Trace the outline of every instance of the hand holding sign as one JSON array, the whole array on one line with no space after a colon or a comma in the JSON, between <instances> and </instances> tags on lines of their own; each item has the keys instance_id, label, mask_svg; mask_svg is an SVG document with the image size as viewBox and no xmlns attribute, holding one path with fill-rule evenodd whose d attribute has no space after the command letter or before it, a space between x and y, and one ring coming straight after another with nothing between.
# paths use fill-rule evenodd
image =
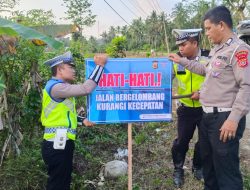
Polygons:
<instances>
[{"instance_id":1,"label":"hand holding sign","mask_svg":"<svg viewBox=\"0 0 250 190\"><path fill-rule=\"evenodd\" d=\"M168 56L168 58L172 61L176 63L180 63L180 58L182 58L178 55L174 53L170 53Z\"/></svg>"},{"instance_id":2,"label":"hand holding sign","mask_svg":"<svg viewBox=\"0 0 250 190\"><path fill-rule=\"evenodd\" d=\"M100 65L100 66L104 67L107 62L107 55L105 54L96 54L94 57L94 61L96 65Z\"/></svg>"}]
</instances>

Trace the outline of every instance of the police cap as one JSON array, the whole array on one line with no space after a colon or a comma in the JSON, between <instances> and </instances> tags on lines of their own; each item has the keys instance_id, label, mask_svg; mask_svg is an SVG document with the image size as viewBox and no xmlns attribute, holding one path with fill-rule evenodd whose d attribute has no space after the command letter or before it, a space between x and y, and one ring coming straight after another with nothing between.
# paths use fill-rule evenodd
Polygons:
<instances>
[{"instance_id":1,"label":"police cap","mask_svg":"<svg viewBox=\"0 0 250 190\"><path fill-rule=\"evenodd\" d=\"M62 63L67 64L73 65L74 67L74 62L73 57L71 53L72 52L67 51L69 52L67 52L63 54L58 56L46 61L44 64L50 66L51 68L57 65Z\"/></svg>"},{"instance_id":2,"label":"police cap","mask_svg":"<svg viewBox=\"0 0 250 190\"><path fill-rule=\"evenodd\" d=\"M199 37L200 33L203 30L200 28L198 29L174 29L172 30L172 34L175 36L176 40L176 44L178 45L186 41L188 41L189 38L194 37Z\"/></svg>"}]
</instances>

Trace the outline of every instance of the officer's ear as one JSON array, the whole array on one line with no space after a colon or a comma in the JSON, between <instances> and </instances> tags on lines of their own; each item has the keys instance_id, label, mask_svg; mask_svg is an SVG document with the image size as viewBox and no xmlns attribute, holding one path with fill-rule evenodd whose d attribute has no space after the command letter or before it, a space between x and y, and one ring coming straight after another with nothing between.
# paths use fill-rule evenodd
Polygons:
<instances>
[{"instance_id":1,"label":"officer's ear","mask_svg":"<svg viewBox=\"0 0 250 190\"><path fill-rule=\"evenodd\" d=\"M192 43L193 44L197 46L198 46L198 42L195 40L193 40Z\"/></svg>"},{"instance_id":2,"label":"officer's ear","mask_svg":"<svg viewBox=\"0 0 250 190\"><path fill-rule=\"evenodd\" d=\"M199 47L199 41L196 41L196 46Z\"/></svg>"},{"instance_id":3,"label":"officer's ear","mask_svg":"<svg viewBox=\"0 0 250 190\"><path fill-rule=\"evenodd\" d=\"M221 21L219 23L220 29L221 31L226 30L224 29L228 26L227 25L225 22Z\"/></svg>"},{"instance_id":4,"label":"officer's ear","mask_svg":"<svg viewBox=\"0 0 250 190\"><path fill-rule=\"evenodd\" d=\"M189 40L191 44L196 45L198 47L199 44L198 43L197 39L193 38L192 38Z\"/></svg>"},{"instance_id":5,"label":"officer's ear","mask_svg":"<svg viewBox=\"0 0 250 190\"><path fill-rule=\"evenodd\" d=\"M58 66L57 64L57 73L61 73L63 70L63 66L64 68L63 64L59 64Z\"/></svg>"},{"instance_id":6,"label":"officer's ear","mask_svg":"<svg viewBox=\"0 0 250 190\"><path fill-rule=\"evenodd\" d=\"M57 66L58 70L59 71L60 71L64 68L64 64L62 63Z\"/></svg>"}]
</instances>

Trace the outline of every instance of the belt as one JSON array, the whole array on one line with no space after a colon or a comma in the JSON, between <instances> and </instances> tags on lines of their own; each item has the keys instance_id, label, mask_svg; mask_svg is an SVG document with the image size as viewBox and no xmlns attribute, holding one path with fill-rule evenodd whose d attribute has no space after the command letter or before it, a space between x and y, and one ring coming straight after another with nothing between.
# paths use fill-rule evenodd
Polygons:
<instances>
[{"instance_id":1,"label":"belt","mask_svg":"<svg viewBox=\"0 0 250 190\"><path fill-rule=\"evenodd\" d=\"M185 107L189 107L184 104L180 102L179 105Z\"/></svg>"},{"instance_id":2,"label":"belt","mask_svg":"<svg viewBox=\"0 0 250 190\"><path fill-rule=\"evenodd\" d=\"M51 139L46 139L46 141L54 142L55 138L49 138ZM69 140L68 136L67 138L66 136L66 140Z\"/></svg>"},{"instance_id":3,"label":"belt","mask_svg":"<svg viewBox=\"0 0 250 190\"><path fill-rule=\"evenodd\" d=\"M47 133L55 133L57 129L67 129L67 132L74 134L76 134L76 129L73 129L65 127L61 127L51 128L46 128L46 126L44 132Z\"/></svg>"},{"instance_id":4,"label":"belt","mask_svg":"<svg viewBox=\"0 0 250 190\"><path fill-rule=\"evenodd\" d=\"M179 106L180 106L188 108L201 108L201 106L195 107L190 107L180 102L176 105Z\"/></svg>"},{"instance_id":5,"label":"belt","mask_svg":"<svg viewBox=\"0 0 250 190\"><path fill-rule=\"evenodd\" d=\"M188 106L181 102L177 102L177 106L179 107L180 106L184 107L188 107Z\"/></svg>"},{"instance_id":6,"label":"belt","mask_svg":"<svg viewBox=\"0 0 250 190\"><path fill-rule=\"evenodd\" d=\"M202 106L204 112L207 113L214 113L223 112L227 112L232 111L232 108L227 108L213 107Z\"/></svg>"}]
</instances>

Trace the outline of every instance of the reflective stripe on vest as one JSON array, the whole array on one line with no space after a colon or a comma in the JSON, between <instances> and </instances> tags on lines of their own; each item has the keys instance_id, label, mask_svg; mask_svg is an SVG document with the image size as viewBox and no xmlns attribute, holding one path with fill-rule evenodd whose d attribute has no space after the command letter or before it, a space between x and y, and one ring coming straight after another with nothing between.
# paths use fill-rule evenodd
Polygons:
<instances>
[{"instance_id":1,"label":"reflective stripe on vest","mask_svg":"<svg viewBox=\"0 0 250 190\"><path fill-rule=\"evenodd\" d=\"M48 116L55 107L57 106L58 102L52 101L51 101L47 107L46 107L44 111L45 113L45 117L49 117ZM73 113L74 111L74 105L69 99L65 99L62 103L66 105Z\"/></svg>"},{"instance_id":2,"label":"reflective stripe on vest","mask_svg":"<svg viewBox=\"0 0 250 190\"><path fill-rule=\"evenodd\" d=\"M67 129L68 132L74 134L76 134L76 129L74 129L63 127L57 127L53 128L45 128L44 133L55 133L57 129Z\"/></svg>"},{"instance_id":3,"label":"reflective stripe on vest","mask_svg":"<svg viewBox=\"0 0 250 190\"><path fill-rule=\"evenodd\" d=\"M202 84L204 80L204 76L199 75L191 72L189 70L185 69L186 74L177 74L178 64L174 64L174 70L176 79L177 77L178 85L178 95L185 95L190 94L199 90L200 90ZM183 98L179 99L180 102L189 107L201 107L201 105L199 101L197 100L193 100L189 98ZM201 55L199 62L204 64L207 58L202 56Z\"/></svg>"}]
</instances>

